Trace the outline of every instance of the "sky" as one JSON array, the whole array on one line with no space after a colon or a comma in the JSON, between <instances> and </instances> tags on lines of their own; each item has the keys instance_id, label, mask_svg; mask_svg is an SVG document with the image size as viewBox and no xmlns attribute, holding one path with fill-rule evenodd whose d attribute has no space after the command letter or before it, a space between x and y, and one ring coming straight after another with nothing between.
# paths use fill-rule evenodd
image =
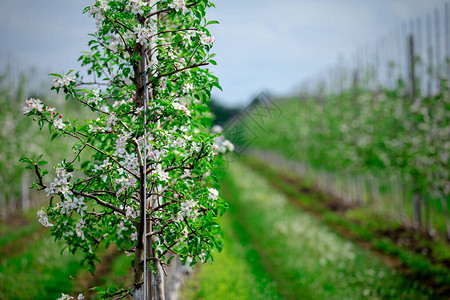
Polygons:
<instances>
[{"instance_id":1,"label":"sky","mask_svg":"<svg viewBox=\"0 0 450 300\"><path fill-rule=\"evenodd\" d=\"M264 0L215 0L216 8L209 9L207 17L221 22L210 29L216 40L213 50L216 54L218 65L210 68L219 79L224 91L215 90L212 96L227 106L244 105L260 92L264 90L276 95L283 95L295 92L303 81L316 75L335 62L338 56L354 52L357 48L379 39L411 18L422 17L437 7L442 9L446 0ZM95 30L94 21L82 13L84 7L89 5L93 1L81 0L1 0L0 19L0 62L3 66L8 60L21 67L35 67L42 74L53 72L59 73L73 69L80 69L77 60L81 52L88 50L89 33Z\"/></svg>"}]
</instances>

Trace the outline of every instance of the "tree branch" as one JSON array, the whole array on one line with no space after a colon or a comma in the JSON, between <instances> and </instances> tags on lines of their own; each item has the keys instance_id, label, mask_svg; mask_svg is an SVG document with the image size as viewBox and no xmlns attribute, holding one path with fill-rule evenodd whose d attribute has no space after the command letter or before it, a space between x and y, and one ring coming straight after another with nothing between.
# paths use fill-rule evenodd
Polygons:
<instances>
[{"instance_id":1,"label":"tree branch","mask_svg":"<svg viewBox=\"0 0 450 300\"><path fill-rule=\"evenodd\" d=\"M89 198L95 201L100 205L111 209L114 211L119 213L123 215L126 215L125 211L122 209L112 204L102 200L97 197L93 195L81 192L75 190L72 192L76 195L81 196L88 198Z\"/></svg>"},{"instance_id":2,"label":"tree branch","mask_svg":"<svg viewBox=\"0 0 450 300\"><path fill-rule=\"evenodd\" d=\"M186 70L198 67L203 66L209 65L209 63L205 63L205 62L203 63L195 64L181 69L177 69L173 71L157 76L158 79L164 77L172 75Z\"/></svg>"}]
</instances>

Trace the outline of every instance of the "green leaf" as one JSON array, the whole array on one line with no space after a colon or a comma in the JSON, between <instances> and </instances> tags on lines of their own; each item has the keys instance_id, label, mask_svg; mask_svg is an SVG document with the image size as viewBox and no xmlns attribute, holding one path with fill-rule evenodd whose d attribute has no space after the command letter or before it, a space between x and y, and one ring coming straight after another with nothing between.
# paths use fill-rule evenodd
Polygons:
<instances>
[{"instance_id":1,"label":"green leaf","mask_svg":"<svg viewBox=\"0 0 450 300\"><path fill-rule=\"evenodd\" d=\"M31 160L31 159L24 157L19 159L20 162L29 163L33 163Z\"/></svg>"},{"instance_id":2,"label":"green leaf","mask_svg":"<svg viewBox=\"0 0 450 300\"><path fill-rule=\"evenodd\" d=\"M205 26L207 26L213 24L220 24L219 21L213 20L209 21L208 21Z\"/></svg>"},{"instance_id":3,"label":"green leaf","mask_svg":"<svg viewBox=\"0 0 450 300\"><path fill-rule=\"evenodd\" d=\"M211 85L214 86L220 90L223 91L222 87L218 84L220 83L214 82L212 82Z\"/></svg>"},{"instance_id":4,"label":"green leaf","mask_svg":"<svg viewBox=\"0 0 450 300\"><path fill-rule=\"evenodd\" d=\"M43 120L39 120L38 123L40 131L41 129L42 131L42 129L44 125L44 121Z\"/></svg>"}]
</instances>

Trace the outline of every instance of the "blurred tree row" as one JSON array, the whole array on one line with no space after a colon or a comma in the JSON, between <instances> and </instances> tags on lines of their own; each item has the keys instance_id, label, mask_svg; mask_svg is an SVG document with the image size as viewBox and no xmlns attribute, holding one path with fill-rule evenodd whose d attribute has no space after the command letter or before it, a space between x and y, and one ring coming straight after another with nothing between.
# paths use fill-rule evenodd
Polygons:
<instances>
[{"instance_id":1,"label":"blurred tree row","mask_svg":"<svg viewBox=\"0 0 450 300\"><path fill-rule=\"evenodd\" d=\"M400 85L394 90L380 90L374 91L358 89L351 89L338 94L327 95L322 98L309 95L278 102L283 111L282 116L266 120L263 128L250 120L245 121L250 130L242 129L244 137L237 137L241 140L251 140L256 131L259 137L250 146L276 151L299 162L305 162L315 168L331 172L342 172L354 174L370 173L379 178L389 178L393 175L401 177L410 190L409 197L413 198L414 221L417 227L421 227L422 212L420 207L430 204L419 199L434 199L435 204L444 214L448 214L447 204L450 196L450 91L444 79L440 91L433 95L422 97L412 101L405 86Z\"/></svg>"},{"instance_id":2,"label":"blurred tree row","mask_svg":"<svg viewBox=\"0 0 450 300\"><path fill-rule=\"evenodd\" d=\"M32 182L32 175L19 160L22 157L26 156L30 157L37 153L44 153L44 158L50 162L56 162L61 158L63 153L70 151L70 145L64 142L63 138L60 143L48 144L49 138L48 133L44 131L40 132L39 129L32 125L32 120L24 117L23 110L25 99L32 98L36 98L45 99L46 103L57 107L61 111L73 111L77 112L78 108L68 101L66 102L62 99L36 92L28 91L28 79L26 75L20 75L19 78L14 78L7 72L3 72L0 76L0 137L1 141L0 146L0 209L2 217L19 209L24 210L29 208L34 197L30 196L28 187Z\"/></svg>"}]
</instances>

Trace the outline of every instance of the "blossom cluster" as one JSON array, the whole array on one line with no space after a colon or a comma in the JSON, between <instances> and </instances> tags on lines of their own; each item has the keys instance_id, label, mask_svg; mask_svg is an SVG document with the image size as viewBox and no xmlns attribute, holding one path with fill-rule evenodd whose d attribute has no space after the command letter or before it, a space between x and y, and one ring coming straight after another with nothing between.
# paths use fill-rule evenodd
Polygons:
<instances>
[{"instance_id":1,"label":"blossom cluster","mask_svg":"<svg viewBox=\"0 0 450 300\"><path fill-rule=\"evenodd\" d=\"M95 18L97 27L98 26L100 26L104 19L104 17L102 13L103 12L109 9L108 0L98 0L89 7L89 13Z\"/></svg>"},{"instance_id":2,"label":"blossom cluster","mask_svg":"<svg viewBox=\"0 0 450 300\"><path fill-rule=\"evenodd\" d=\"M180 110L184 112L185 114L186 112L186 115L190 116L191 114L191 113L184 104L181 104L177 102L173 102L172 104L173 106L176 110Z\"/></svg>"},{"instance_id":3,"label":"blossom cluster","mask_svg":"<svg viewBox=\"0 0 450 300\"><path fill-rule=\"evenodd\" d=\"M62 293L61 297L56 300L68 300L73 299L75 298L71 296L66 294ZM79 294L77 298L77 300L84 300L85 298L85 296L83 294Z\"/></svg>"},{"instance_id":4,"label":"blossom cluster","mask_svg":"<svg viewBox=\"0 0 450 300\"><path fill-rule=\"evenodd\" d=\"M169 4L169 7L176 10L177 12L181 11L184 15L187 11L186 2L186 0L173 0L173 2Z\"/></svg>"},{"instance_id":5,"label":"blossom cluster","mask_svg":"<svg viewBox=\"0 0 450 300\"><path fill-rule=\"evenodd\" d=\"M100 89L93 89L91 93L92 94L86 94L87 98L87 103L95 105L97 105L103 100L101 96L100 95Z\"/></svg>"},{"instance_id":6,"label":"blossom cluster","mask_svg":"<svg viewBox=\"0 0 450 300\"><path fill-rule=\"evenodd\" d=\"M55 226L49 222L47 214L45 213L43 209L42 209L38 211L37 215L39 219L39 221L43 226L48 227Z\"/></svg>"},{"instance_id":7,"label":"blossom cluster","mask_svg":"<svg viewBox=\"0 0 450 300\"><path fill-rule=\"evenodd\" d=\"M87 208L86 204L84 200L84 197L78 197L71 195L70 197L67 193L66 196L61 202L57 203L57 204L54 209L59 211L63 214L69 214L72 210L75 211L82 216L83 216Z\"/></svg>"},{"instance_id":8,"label":"blossom cluster","mask_svg":"<svg viewBox=\"0 0 450 300\"><path fill-rule=\"evenodd\" d=\"M146 1L140 0L130 0L128 4L128 9L134 14L138 14L142 15L144 12L143 8L148 6Z\"/></svg>"},{"instance_id":9,"label":"blossom cluster","mask_svg":"<svg viewBox=\"0 0 450 300\"><path fill-rule=\"evenodd\" d=\"M61 165L56 167L56 176L54 179L45 190L47 192L47 196L51 196L60 193L66 196L71 193L70 190L70 178L71 178L73 174L71 172L67 172L65 168Z\"/></svg>"},{"instance_id":10,"label":"blossom cluster","mask_svg":"<svg viewBox=\"0 0 450 300\"><path fill-rule=\"evenodd\" d=\"M32 113L40 115L45 115L47 119L46 120L50 122L55 128L60 129L64 129L67 125L62 121L63 115L61 114L57 114L54 107L45 106L42 101L38 99L30 98L25 101L25 105L23 108L23 113L28 114Z\"/></svg>"},{"instance_id":11,"label":"blossom cluster","mask_svg":"<svg viewBox=\"0 0 450 300\"><path fill-rule=\"evenodd\" d=\"M85 238L84 232L83 230L85 227L85 221L83 219L79 219L81 220L77 223L76 224L76 235L82 239L83 241Z\"/></svg>"},{"instance_id":12,"label":"blossom cluster","mask_svg":"<svg viewBox=\"0 0 450 300\"><path fill-rule=\"evenodd\" d=\"M42 112L44 108L44 105L41 100L32 98L26 100L26 104L23 109L23 113L26 114L30 113L31 111L35 110L38 112Z\"/></svg>"},{"instance_id":13,"label":"blossom cluster","mask_svg":"<svg viewBox=\"0 0 450 300\"><path fill-rule=\"evenodd\" d=\"M202 33L200 37L200 40L201 44L206 45L212 45L215 41L215 37L213 36L209 36L205 33Z\"/></svg>"},{"instance_id":14,"label":"blossom cluster","mask_svg":"<svg viewBox=\"0 0 450 300\"><path fill-rule=\"evenodd\" d=\"M144 45L148 42L153 42L156 36L155 34L156 32L156 27L152 25L150 26L143 26L139 24L138 26L134 28L137 37L136 42L141 43L139 44Z\"/></svg>"},{"instance_id":15,"label":"blossom cluster","mask_svg":"<svg viewBox=\"0 0 450 300\"><path fill-rule=\"evenodd\" d=\"M56 88L66 87L70 85L71 83L75 81L75 77L71 76L64 75L62 78L58 77L53 79L53 86Z\"/></svg>"}]
</instances>

